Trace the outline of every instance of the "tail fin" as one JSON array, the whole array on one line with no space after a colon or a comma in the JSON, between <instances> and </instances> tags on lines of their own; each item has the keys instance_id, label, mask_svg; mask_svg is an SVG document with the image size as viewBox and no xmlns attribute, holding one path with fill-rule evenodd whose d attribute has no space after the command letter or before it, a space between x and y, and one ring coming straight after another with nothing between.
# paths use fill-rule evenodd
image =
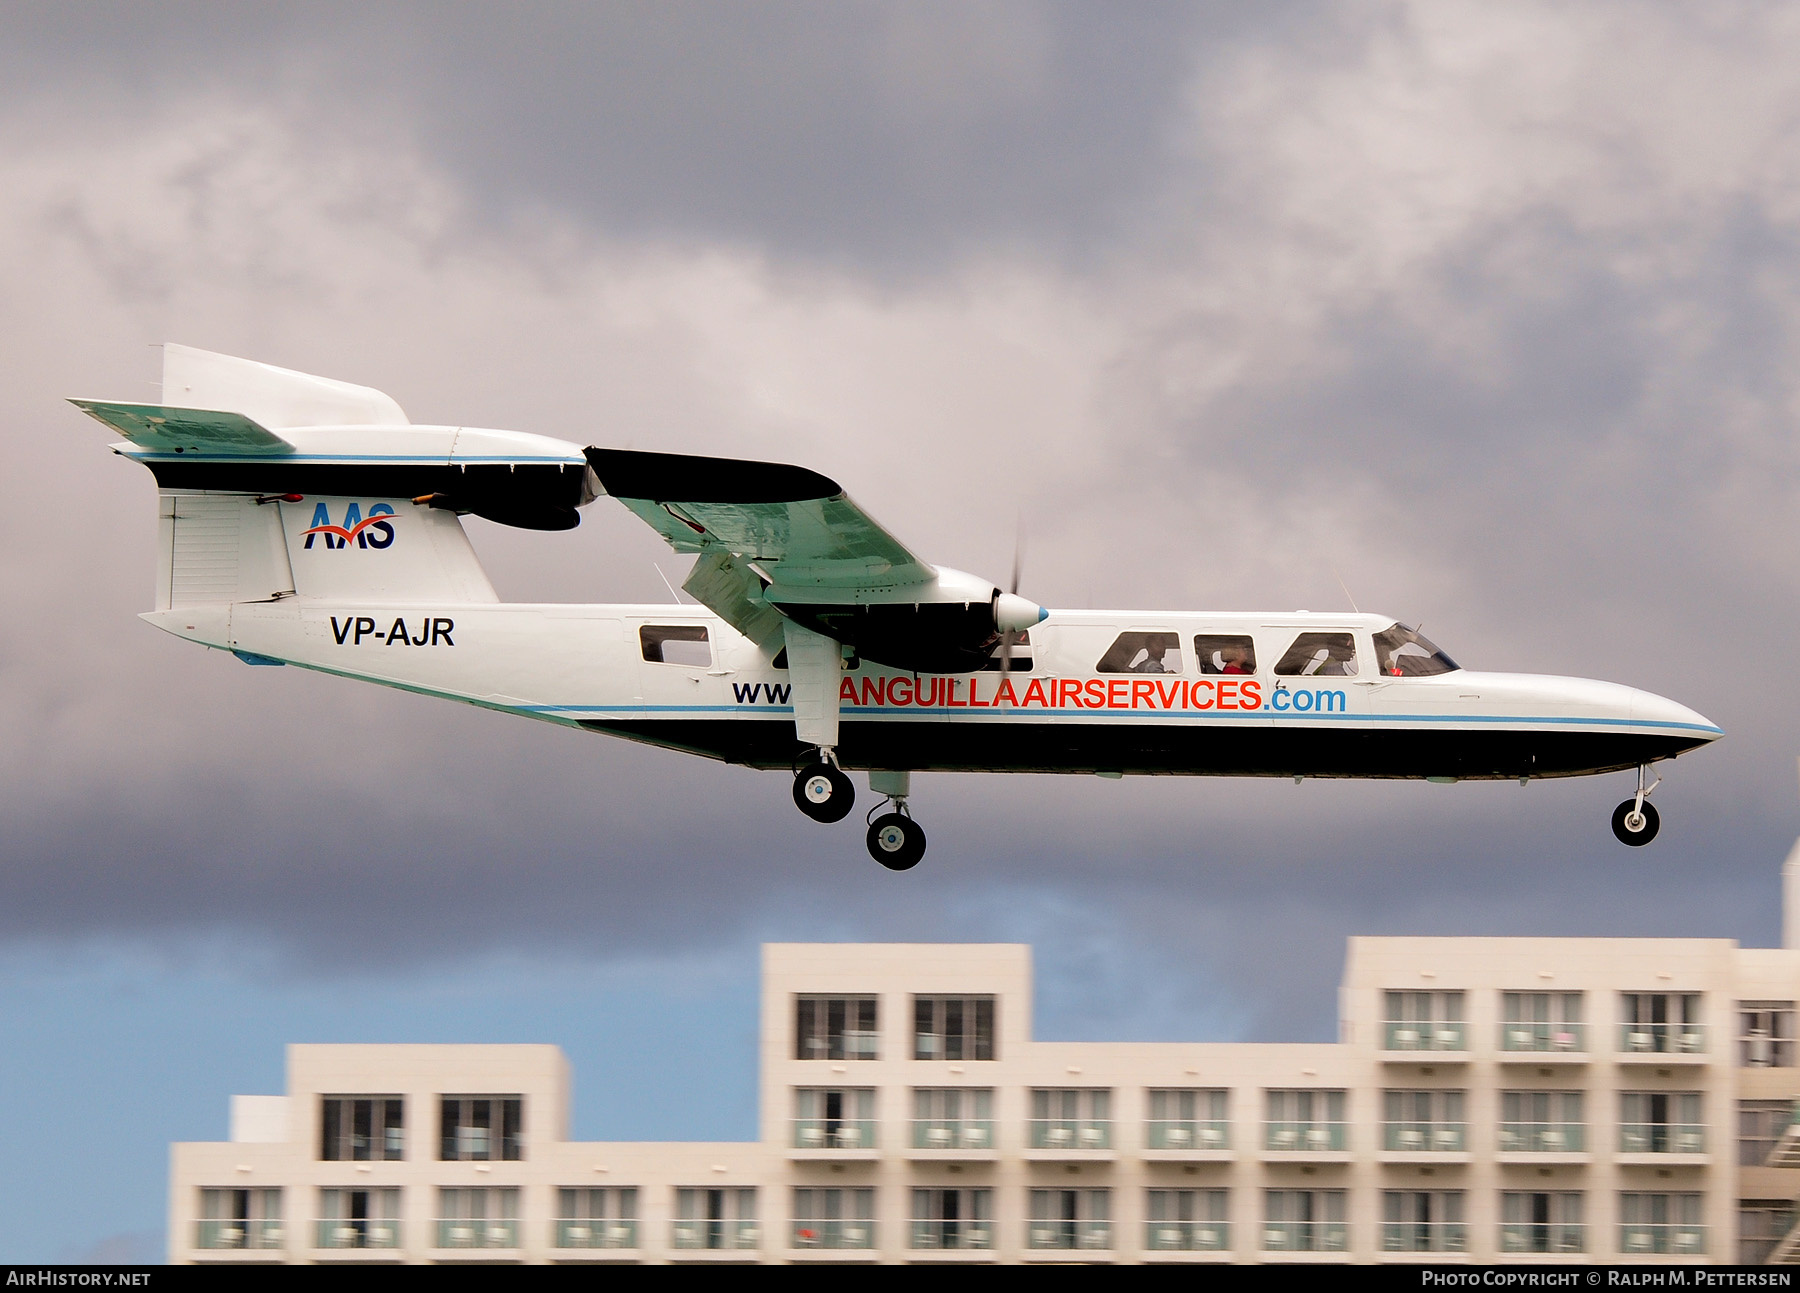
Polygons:
<instances>
[{"instance_id":1,"label":"tail fin","mask_svg":"<svg viewBox=\"0 0 1800 1293\"><path fill-rule=\"evenodd\" d=\"M155 406L75 399L72 403L127 437L114 451L144 464L156 477L161 495L157 610L297 598L393 604L492 602L498 600L457 518L465 511L524 528L570 529L599 489L579 446L523 433L409 424L398 404L380 391L171 344L164 349L163 403Z\"/></svg>"}]
</instances>

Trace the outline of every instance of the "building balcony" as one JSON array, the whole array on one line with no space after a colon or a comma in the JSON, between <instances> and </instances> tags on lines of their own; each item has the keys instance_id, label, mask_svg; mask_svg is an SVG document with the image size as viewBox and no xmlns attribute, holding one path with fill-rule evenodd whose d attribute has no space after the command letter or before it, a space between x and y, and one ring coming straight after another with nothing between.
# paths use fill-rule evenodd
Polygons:
<instances>
[{"instance_id":1,"label":"building balcony","mask_svg":"<svg viewBox=\"0 0 1800 1293\"><path fill-rule=\"evenodd\" d=\"M1638 1156L1693 1156L1707 1153L1704 1126L1691 1124L1627 1123L1619 1126L1618 1152L1623 1160Z\"/></svg>"},{"instance_id":2,"label":"building balcony","mask_svg":"<svg viewBox=\"0 0 1800 1293\"><path fill-rule=\"evenodd\" d=\"M913 1220L910 1224L910 1249L922 1251L991 1251L994 1246L994 1222L987 1220Z\"/></svg>"},{"instance_id":3,"label":"building balcony","mask_svg":"<svg viewBox=\"0 0 1800 1293\"><path fill-rule=\"evenodd\" d=\"M282 1248L285 1234L284 1223L278 1218L264 1219L205 1219L198 1221L195 1248L211 1251L249 1250L264 1251Z\"/></svg>"},{"instance_id":4,"label":"building balcony","mask_svg":"<svg viewBox=\"0 0 1800 1293\"><path fill-rule=\"evenodd\" d=\"M440 1218L435 1221L435 1247L441 1249L517 1249L519 1225L518 1220L509 1218L475 1219L466 1218L453 1219Z\"/></svg>"},{"instance_id":5,"label":"building balcony","mask_svg":"<svg viewBox=\"0 0 1800 1293\"><path fill-rule=\"evenodd\" d=\"M1579 1064L1588 1062L1588 1025L1576 1023L1509 1022L1499 1026L1499 1046L1502 1062L1548 1064Z\"/></svg>"},{"instance_id":6,"label":"building balcony","mask_svg":"<svg viewBox=\"0 0 1800 1293\"><path fill-rule=\"evenodd\" d=\"M1511 1122L1502 1124L1499 1131L1497 1148L1502 1155L1556 1156L1561 1155L1586 1157L1585 1123L1563 1123Z\"/></svg>"},{"instance_id":7,"label":"building balcony","mask_svg":"<svg viewBox=\"0 0 1800 1293\"><path fill-rule=\"evenodd\" d=\"M876 1221L863 1219L797 1220L792 1223L790 1235L790 1247L797 1250L831 1250L872 1251L876 1246Z\"/></svg>"},{"instance_id":8,"label":"building balcony","mask_svg":"<svg viewBox=\"0 0 1800 1293\"><path fill-rule=\"evenodd\" d=\"M554 1246L560 1249L619 1249L632 1250L638 1247L637 1221L633 1219L558 1219L555 1224Z\"/></svg>"},{"instance_id":9,"label":"building balcony","mask_svg":"<svg viewBox=\"0 0 1800 1293\"><path fill-rule=\"evenodd\" d=\"M1501 1225L1500 1248L1505 1253L1529 1253L1562 1254L1581 1253L1586 1251L1586 1230L1583 1224L1553 1224L1518 1223Z\"/></svg>"},{"instance_id":10,"label":"building balcony","mask_svg":"<svg viewBox=\"0 0 1800 1293\"><path fill-rule=\"evenodd\" d=\"M1196 1221L1150 1220L1145 1223L1145 1249L1151 1253L1174 1252L1225 1252L1230 1250L1230 1224L1224 1221Z\"/></svg>"},{"instance_id":11,"label":"building balcony","mask_svg":"<svg viewBox=\"0 0 1800 1293\"><path fill-rule=\"evenodd\" d=\"M401 1240L400 1222L396 1219L367 1220L363 1219L333 1219L316 1222L315 1247L324 1250L393 1250L399 1248Z\"/></svg>"},{"instance_id":12,"label":"building balcony","mask_svg":"<svg viewBox=\"0 0 1800 1293\"><path fill-rule=\"evenodd\" d=\"M1264 1149L1283 1158L1305 1159L1345 1159L1348 1153L1348 1125L1343 1122L1265 1122Z\"/></svg>"},{"instance_id":13,"label":"building balcony","mask_svg":"<svg viewBox=\"0 0 1800 1293\"><path fill-rule=\"evenodd\" d=\"M1110 1221L1031 1220L1028 1225L1028 1248L1033 1251L1103 1251L1112 1249L1112 1227Z\"/></svg>"},{"instance_id":14,"label":"building balcony","mask_svg":"<svg viewBox=\"0 0 1800 1293\"><path fill-rule=\"evenodd\" d=\"M1707 1034L1704 1026L1695 1024L1627 1024L1618 1025L1618 1048L1620 1062L1665 1064L1676 1063L1705 1063L1707 1059Z\"/></svg>"},{"instance_id":15,"label":"building balcony","mask_svg":"<svg viewBox=\"0 0 1800 1293\"><path fill-rule=\"evenodd\" d=\"M1028 1128L1028 1156L1038 1157L1110 1155L1112 1148L1112 1125L1110 1120L1058 1120L1032 1119Z\"/></svg>"},{"instance_id":16,"label":"building balcony","mask_svg":"<svg viewBox=\"0 0 1800 1293\"><path fill-rule=\"evenodd\" d=\"M1382 1225L1382 1251L1387 1252L1414 1252L1463 1253L1467 1251L1467 1226L1460 1222L1387 1222Z\"/></svg>"},{"instance_id":17,"label":"building balcony","mask_svg":"<svg viewBox=\"0 0 1800 1293\"><path fill-rule=\"evenodd\" d=\"M875 1120L811 1119L795 1119L792 1126L791 1148L808 1152L808 1156L828 1156L853 1155L859 1157L873 1157L877 1146Z\"/></svg>"},{"instance_id":18,"label":"building balcony","mask_svg":"<svg viewBox=\"0 0 1800 1293\"><path fill-rule=\"evenodd\" d=\"M1384 1124L1383 1149L1386 1154L1457 1154L1467 1152L1466 1124L1459 1122L1418 1123L1390 1123Z\"/></svg>"},{"instance_id":19,"label":"building balcony","mask_svg":"<svg viewBox=\"0 0 1800 1293\"><path fill-rule=\"evenodd\" d=\"M1296 1222L1266 1222L1263 1231L1263 1250L1271 1252L1311 1252L1344 1253L1348 1247L1348 1226L1346 1222Z\"/></svg>"},{"instance_id":20,"label":"building balcony","mask_svg":"<svg viewBox=\"0 0 1800 1293\"><path fill-rule=\"evenodd\" d=\"M1707 1250L1707 1227L1699 1224L1658 1223L1646 1224L1623 1223L1619 1227L1619 1252L1628 1255L1666 1254L1687 1255L1704 1255Z\"/></svg>"},{"instance_id":21,"label":"building balcony","mask_svg":"<svg viewBox=\"0 0 1800 1293\"><path fill-rule=\"evenodd\" d=\"M760 1240L759 1224L752 1220L731 1221L702 1219L675 1219L671 1227L671 1247L682 1252L731 1251L757 1250Z\"/></svg>"},{"instance_id":22,"label":"building balcony","mask_svg":"<svg viewBox=\"0 0 1800 1293\"><path fill-rule=\"evenodd\" d=\"M1445 1021L1436 1023L1389 1021L1383 1024L1383 1051L1392 1053L1383 1056L1390 1061L1400 1057L1410 1063L1416 1054L1422 1052L1453 1062L1467 1058L1467 1033L1465 1024L1459 1021Z\"/></svg>"},{"instance_id":23,"label":"building balcony","mask_svg":"<svg viewBox=\"0 0 1800 1293\"><path fill-rule=\"evenodd\" d=\"M1147 1121L1145 1129L1145 1147L1147 1153L1162 1157L1189 1159L1221 1158L1230 1157L1230 1123L1222 1120L1153 1120Z\"/></svg>"},{"instance_id":24,"label":"building balcony","mask_svg":"<svg viewBox=\"0 0 1800 1293\"><path fill-rule=\"evenodd\" d=\"M936 1120L914 1119L911 1125L910 1149L919 1152L908 1156L953 1159L984 1159L996 1157L993 1120Z\"/></svg>"}]
</instances>

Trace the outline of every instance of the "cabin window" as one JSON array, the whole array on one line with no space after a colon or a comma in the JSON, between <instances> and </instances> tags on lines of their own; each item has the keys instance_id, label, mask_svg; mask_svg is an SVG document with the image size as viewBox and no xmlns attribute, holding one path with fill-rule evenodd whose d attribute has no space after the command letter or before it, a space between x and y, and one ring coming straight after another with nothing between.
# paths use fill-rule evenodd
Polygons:
<instances>
[{"instance_id":1,"label":"cabin window","mask_svg":"<svg viewBox=\"0 0 1800 1293\"><path fill-rule=\"evenodd\" d=\"M1030 672L1032 668L1032 644L1028 631L1021 631L1014 639L1013 650L1009 664L1004 666L1009 672ZM983 671L1001 671L1003 667L1003 646L996 645L990 657L980 666Z\"/></svg>"},{"instance_id":2,"label":"cabin window","mask_svg":"<svg viewBox=\"0 0 1800 1293\"><path fill-rule=\"evenodd\" d=\"M1373 636L1378 671L1383 675L1399 677L1416 677L1436 675L1456 670L1458 666L1437 647L1413 629L1399 623Z\"/></svg>"},{"instance_id":3,"label":"cabin window","mask_svg":"<svg viewBox=\"0 0 1800 1293\"><path fill-rule=\"evenodd\" d=\"M1347 632L1309 632L1300 634L1275 666L1275 674L1282 676L1354 676L1358 671L1353 635Z\"/></svg>"},{"instance_id":4,"label":"cabin window","mask_svg":"<svg viewBox=\"0 0 1800 1293\"><path fill-rule=\"evenodd\" d=\"M1201 673L1209 675L1224 674L1255 674L1256 666L1253 639L1247 635L1198 635L1195 639L1195 652Z\"/></svg>"},{"instance_id":5,"label":"cabin window","mask_svg":"<svg viewBox=\"0 0 1800 1293\"><path fill-rule=\"evenodd\" d=\"M1096 673L1136 673L1153 674L1182 672L1179 635L1172 632L1129 631L1121 634L1096 665Z\"/></svg>"},{"instance_id":6,"label":"cabin window","mask_svg":"<svg viewBox=\"0 0 1800 1293\"><path fill-rule=\"evenodd\" d=\"M712 664L707 628L702 625L644 625L639 628L643 659L647 661L705 668Z\"/></svg>"}]
</instances>

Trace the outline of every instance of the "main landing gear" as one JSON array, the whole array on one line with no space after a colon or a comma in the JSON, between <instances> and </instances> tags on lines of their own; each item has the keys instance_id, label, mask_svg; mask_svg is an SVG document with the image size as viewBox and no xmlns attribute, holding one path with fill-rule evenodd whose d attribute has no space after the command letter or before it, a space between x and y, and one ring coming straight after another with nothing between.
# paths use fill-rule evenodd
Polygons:
<instances>
[{"instance_id":1,"label":"main landing gear","mask_svg":"<svg viewBox=\"0 0 1800 1293\"><path fill-rule=\"evenodd\" d=\"M854 789L849 777L836 766L834 753L828 749L822 749L818 760L802 768L796 776L793 793L794 801L801 811L814 820L825 823L835 823L846 817L854 805Z\"/></svg>"},{"instance_id":2,"label":"main landing gear","mask_svg":"<svg viewBox=\"0 0 1800 1293\"><path fill-rule=\"evenodd\" d=\"M906 803L910 793L910 772L870 772L870 790L885 799L870 812L866 841L871 856L889 870L904 871L916 866L926 850L926 835L912 818ZM829 823L840 821L849 813L854 802L854 789L848 777L836 766L834 751L821 747L817 758L797 772L793 792L796 805L813 820Z\"/></svg>"},{"instance_id":3,"label":"main landing gear","mask_svg":"<svg viewBox=\"0 0 1800 1293\"><path fill-rule=\"evenodd\" d=\"M1627 846L1640 847L1651 842L1659 831L1660 816L1647 797L1661 781L1659 774L1648 786L1645 781L1654 772L1649 765L1640 765L1638 772L1638 788L1635 796L1621 803L1613 812L1611 823L1614 836Z\"/></svg>"}]
</instances>

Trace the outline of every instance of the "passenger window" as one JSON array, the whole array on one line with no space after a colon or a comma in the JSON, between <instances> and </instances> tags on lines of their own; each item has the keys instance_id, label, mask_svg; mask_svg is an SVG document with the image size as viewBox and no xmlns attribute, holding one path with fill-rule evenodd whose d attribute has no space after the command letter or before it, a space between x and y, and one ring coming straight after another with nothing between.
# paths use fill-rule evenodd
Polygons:
<instances>
[{"instance_id":1,"label":"passenger window","mask_svg":"<svg viewBox=\"0 0 1800 1293\"><path fill-rule=\"evenodd\" d=\"M1182 667L1178 634L1170 632L1152 632L1135 631L1122 633L1096 665L1096 673L1181 673Z\"/></svg>"},{"instance_id":2,"label":"passenger window","mask_svg":"<svg viewBox=\"0 0 1800 1293\"><path fill-rule=\"evenodd\" d=\"M1209 675L1226 674L1255 674L1256 668L1253 639L1247 635L1200 635L1195 637L1195 650L1201 673Z\"/></svg>"},{"instance_id":3,"label":"passenger window","mask_svg":"<svg viewBox=\"0 0 1800 1293\"><path fill-rule=\"evenodd\" d=\"M1009 668L1010 672L1030 672L1033 667L1032 643L1028 631L1022 631L1015 636ZM982 663L981 670L1000 672L1003 667L1003 652L1001 647L997 646L989 658Z\"/></svg>"},{"instance_id":4,"label":"passenger window","mask_svg":"<svg viewBox=\"0 0 1800 1293\"><path fill-rule=\"evenodd\" d=\"M1353 636L1346 632L1310 632L1300 634L1275 666L1275 674L1282 676L1353 676L1358 672Z\"/></svg>"},{"instance_id":5,"label":"passenger window","mask_svg":"<svg viewBox=\"0 0 1800 1293\"><path fill-rule=\"evenodd\" d=\"M639 628L643 659L650 662L664 663L703 668L710 666L711 658L707 627L700 625L645 625Z\"/></svg>"},{"instance_id":6,"label":"passenger window","mask_svg":"<svg viewBox=\"0 0 1800 1293\"><path fill-rule=\"evenodd\" d=\"M1415 630L1399 623L1373 636L1378 671L1384 675L1400 677L1430 676L1450 672L1459 668L1447 655Z\"/></svg>"}]
</instances>

